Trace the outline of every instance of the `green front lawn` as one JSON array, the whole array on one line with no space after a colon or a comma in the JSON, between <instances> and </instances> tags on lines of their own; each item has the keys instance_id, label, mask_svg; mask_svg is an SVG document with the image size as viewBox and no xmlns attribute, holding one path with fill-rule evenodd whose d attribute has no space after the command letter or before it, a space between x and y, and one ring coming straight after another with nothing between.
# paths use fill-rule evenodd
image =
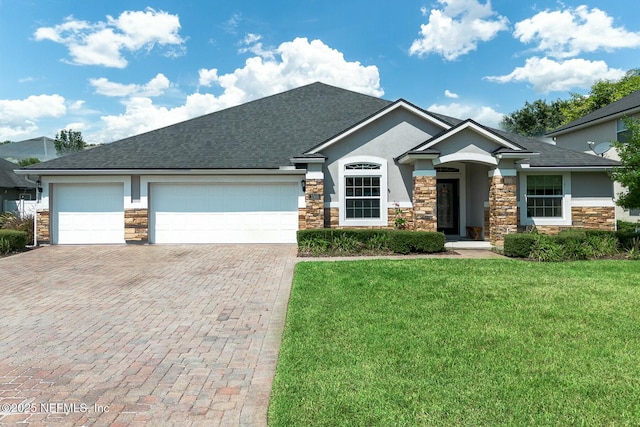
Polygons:
<instances>
[{"instance_id":1,"label":"green front lawn","mask_svg":"<svg viewBox=\"0 0 640 427\"><path fill-rule=\"evenodd\" d=\"M592 261L548 264L506 260L424 259L395 261L307 262L297 264L282 347L269 410L269 426L292 426L531 425L637 425L640 420L640 263L631 261Z\"/></svg>"}]
</instances>

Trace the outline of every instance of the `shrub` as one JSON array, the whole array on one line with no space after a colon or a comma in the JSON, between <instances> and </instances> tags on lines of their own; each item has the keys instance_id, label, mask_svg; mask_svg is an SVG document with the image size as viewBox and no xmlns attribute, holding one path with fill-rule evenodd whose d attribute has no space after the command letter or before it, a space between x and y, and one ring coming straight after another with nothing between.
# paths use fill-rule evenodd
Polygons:
<instances>
[{"instance_id":1,"label":"shrub","mask_svg":"<svg viewBox=\"0 0 640 427\"><path fill-rule=\"evenodd\" d=\"M553 236L540 235L534 242L529 255L531 258L540 262L556 262L564 260L565 253L562 246L558 241L559 240L551 237Z\"/></svg>"},{"instance_id":2,"label":"shrub","mask_svg":"<svg viewBox=\"0 0 640 427\"><path fill-rule=\"evenodd\" d=\"M623 231L616 231L615 235L619 243L620 248L627 250L632 248L634 245L634 239L640 237L640 233Z\"/></svg>"},{"instance_id":3,"label":"shrub","mask_svg":"<svg viewBox=\"0 0 640 427\"><path fill-rule=\"evenodd\" d=\"M618 240L614 232L603 230L570 229L562 231L557 235L513 234L505 236L504 255L512 257L528 257L543 262L551 262L567 260L583 260L615 255L618 251Z\"/></svg>"},{"instance_id":4,"label":"shrub","mask_svg":"<svg viewBox=\"0 0 640 427\"><path fill-rule=\"evenodd\" d=\"M617 231L630 233L634 233L637 228L640 228L640 222L634 222L619 220L617 220L616 225Z\"/></svg>"},{"instance_id":5,"label":"shrub","mask_svg":"<svg viewBox=\"0 0 640 427\"><path fill-rule=\"evenodd\" d=\"M33 233L34 231L34 217L31 215L27 215L23 217L19 217L11 213L5 213L0 220L0 228L10 230L16 230L25 232L27 236L27 242L32 243L34 239Z\"/></svg>"},{"instance_id":6,"label":"shrub","mask_svg":"<svg viewBox=\"0 0 640 427\"><path fill-rule=\"evenodd\" d=\"M25 249L27 242L27 235L24 231L12 230L0 229L0 241L6 242L0 245L5 254L9 252L21 251Z\"/></svg>"},{"instance_id":7,"label":"shrub","mask_svg":"<svg viewBox=\"0 0 640 427\"><path fill-rule=\"evenodd\" d=\"M405 254L413 252L424 253L444 252L445 235L441 233L382 229L312 229L310 230L299 230L297 236L299 249L302 254L315 255L351 255L367 253L396 253Z\"/></svg>"},{"instance_id":8,"label":"shrub","mask_svg":"<svg viewBox=\"0 0 640 427\"><path fill-rule=\"evenodd\" d=\"M533 245L538 238L538 234L528 233L524 233L520 234L506 234L504 242L504 255L510 257L517 257L524 258L529 257Z\"/></svg>"}]
</instances>

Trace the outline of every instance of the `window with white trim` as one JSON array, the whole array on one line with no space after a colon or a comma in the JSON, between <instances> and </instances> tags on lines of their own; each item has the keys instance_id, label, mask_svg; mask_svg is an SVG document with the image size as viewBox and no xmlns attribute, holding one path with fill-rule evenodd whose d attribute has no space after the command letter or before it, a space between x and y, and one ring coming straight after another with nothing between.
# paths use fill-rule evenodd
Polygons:
<instances>
[{"instance_id":1,"label":"window with white trim","mask_svg":"<svg viewBox=\"0 0 640 427\"><path fill-rule=\"evenodd\" d=\"M617 122L617 141L621 143L626 143L629 139L631 136L631 132L627 127L627 125L624 119L618 119Z\"/></svg>"},{"instance_id":2,"label":"window with white trim","mask_svg":"<svg viewBox=\"0 0 640 427\"><path fill-rule=\"evenodd\" d=\"M563 216L563 200L564 196L563 187L563 175L527 175L526 200L527 217L531 218L535 217L540 218L559 218Z\"/></svg>"},{"instance_id":3,"label":"window with white trim","mask_svg":"<svg viewBox=\"0 0 640 427\"><path fill-rule=\"evenodd\" d=\"M380 218L381 197L380 196L380 176L345 176L345 205L346 209L345 216L346 219L362 218Z\"/></svg>"},{"instance_id":4,"label":"window with white trim","mask_svg":"<svg viewBox=\"0 0 640 427\"><path fill-rule=\"evenodd\" d=\"M387 207L387 189L386 160L367 156L358 156L348 159L344 159L339 162L340 172L340 225L353 226L372 226L387 225L388 216Z\"/></svg>"}]
</instances>

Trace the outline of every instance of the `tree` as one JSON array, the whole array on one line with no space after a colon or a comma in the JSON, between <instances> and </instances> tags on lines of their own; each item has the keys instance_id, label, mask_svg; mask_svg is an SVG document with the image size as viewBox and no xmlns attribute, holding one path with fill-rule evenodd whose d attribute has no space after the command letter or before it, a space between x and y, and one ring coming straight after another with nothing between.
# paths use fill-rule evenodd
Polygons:
<instances>
[{"instance_id":1,"label":"tree","mask_svg":"<svg viewBox=\"0 0 640 427\"><path fill-rule=\"evenodd\" d=\"M559 99L550 103L545 100L539 99L532 103L526 102L523 108L503 117L501 124L502 128L510 132L526 136L538 137L558 127L562 124L562 109L567 102Z\"/></svg>"},{"instance_id":2,"label":"tree","mask_svg":"<svg viewBox=\"0 0 640 427\"><path fill-rule=\"evenodd\" d=\"M30 158L26 158L18 161L18 165L22 167L24 167L42 162L37 158L31 157Z\"/></svg>"},{"instance_id":3,"label":"tree","mask_svg":"<svg viewBox=\"0 0 640 427\"><path fill-rule=\"evenodd\" d=\"M532 103L526 102L523 108L504 116L501 122L501 127L508 131L526 136L540 136L545 133L577 119L624 97L640 89L640 67L628 71L624 77L617 81L605 80L599 80L592 85L588 94L584 95L572 92L568 100L559 99L550 103L545 100L539 99Z\"/></svg>"},{"instance_id":4,"label":"tree","mask_svg":"<svg viewBox=\"0 0 640 427\"><path fill-rule=\"evenodd\" d=\"M613 143L618 152L622 166L615 168L612 174L613 179L621 184L625 187L624 191L618 197L617 204L626 209L633 209L640 208L640 119L625 118L625 124L630 133L625 143L617 141Z\"/></svg>"},{"instance_id":5,"label":"tree","mask_svg":"<svg viewBox=\"0 0 640 427\"><path fill-rule=\"evenodd\" d=\"M61 130L59 134L56 134L54 142L55 147L58 155L63 155L84 150L87 144L83 139L82 135L80 131L74 131L70 129L68 130Z\"/></svg>"}]
</instances>

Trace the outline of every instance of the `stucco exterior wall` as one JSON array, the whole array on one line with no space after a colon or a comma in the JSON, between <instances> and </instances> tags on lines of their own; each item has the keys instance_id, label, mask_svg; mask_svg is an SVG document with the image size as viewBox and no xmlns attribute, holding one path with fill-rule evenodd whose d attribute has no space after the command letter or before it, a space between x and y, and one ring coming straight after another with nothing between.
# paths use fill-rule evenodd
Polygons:
<instances>
[{"instance_id":1,"label":"stucco exterior wall","mask_svg":"<svg viewBox=\"0 0 640 427\"><path fill-rule=\"evenodd\" d=\"M412 175L413 165L396 165L394 158L418 145L442 130L439 126L431 124L407 111L401 110L395 110L363 129L348 136L339 143L322 150L323 154L327 156L324 170L325 174L325 203L335 208L340 199L338 194L339 182L339 160L346 157L359 156L373 156L387 159L387 198L389 203L397 202L406 204L411 202Z\"/></svg>"}]
</instances>

